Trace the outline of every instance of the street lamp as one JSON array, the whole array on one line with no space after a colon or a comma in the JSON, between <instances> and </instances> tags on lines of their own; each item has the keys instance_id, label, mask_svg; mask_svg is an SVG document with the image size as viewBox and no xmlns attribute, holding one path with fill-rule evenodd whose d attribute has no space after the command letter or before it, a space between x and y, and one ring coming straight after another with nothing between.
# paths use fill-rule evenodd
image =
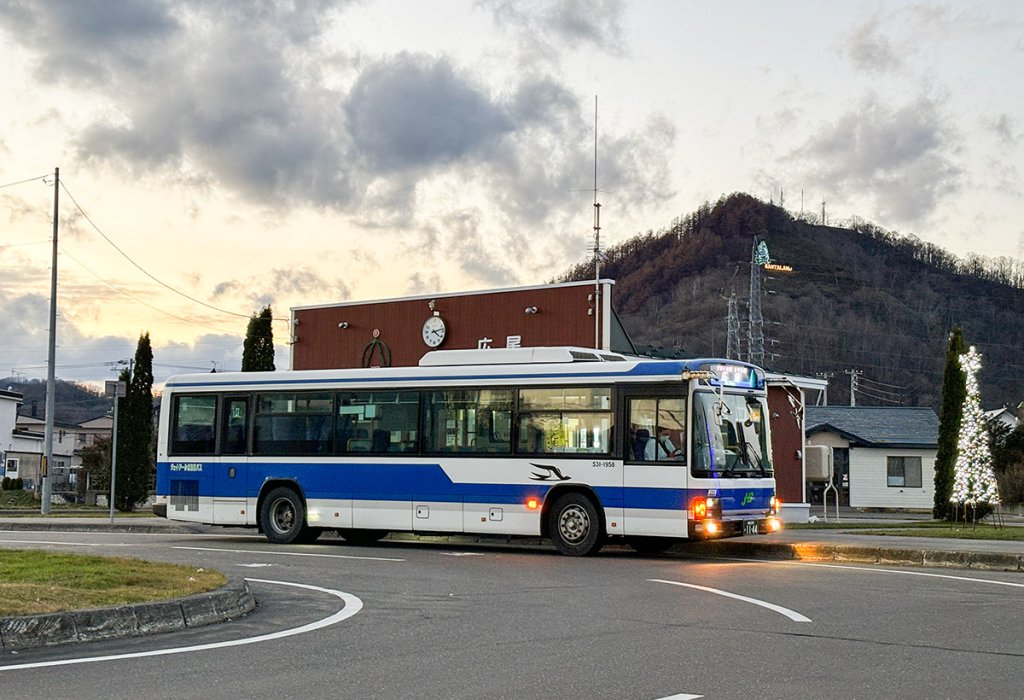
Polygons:
<instances>
[{"instance_id":1,"label":"street lamp","mask_svg":"<svg viewBox=\"0 0 1024 700\"><path fill-rule=\"evenodd\" d=\"M118 423L118 398L126 396L126 381L105 381L105 397L113 397L114 401L113 423L112 430L112 443L111 448L112 452L109 505L109 517L112 525L114 518L115 488L116 478L117 437Z\"/></svg>"}]
</instances>

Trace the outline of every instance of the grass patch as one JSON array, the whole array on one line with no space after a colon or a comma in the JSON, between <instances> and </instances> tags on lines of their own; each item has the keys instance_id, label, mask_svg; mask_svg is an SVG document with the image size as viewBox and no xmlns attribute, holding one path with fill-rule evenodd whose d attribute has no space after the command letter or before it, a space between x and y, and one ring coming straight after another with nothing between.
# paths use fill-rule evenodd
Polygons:
<instances>
[{"instance_id":1,"label":"grass patch","mask_svg":"<svg viewBox=\"0 0 1024 700\"><path fill-rule=\"evenodd\" d=\"M17 508L38 506L31 492L20 490L0 490L0 508Z\"/></svg>"},{"instance_id":2,"label":"grass patch","mask_svg":"<svg viewBox=\"0 0 1024 700\"><path fill-rule=\"evenodd\" d=\"M1006 541L1024 541L1024 527L1013 526L995 527L990 523L980 523L975 526L960 524L953 526L948 522L938 521L927 521L923 522L889 523L868 523L864 522L852 523L798 523L786 525L785 530L830 530L855 531L862 534L935 538Z\"/></svg>"},{"instance_id":3,"label":"grass patch","mask_svg":"<svg viewBox=\"0 0 1024 700\"><path fill-rule=\"evenodd\" d=\"M979 524L975 529L970 526L965 527L953 528L946 524L938 527L922 528L891 528L887 526L882 529L871 530L869 534L887 536L905 536L929 538L941 538L971 540L1010 541L1024 541L1024 528L1011 526L997 528L987 524Z\"/></svg>"},{"instance_id":4,"label":"grass patch","mask_svg":"<svg viewBox=\"0 0 1024 700\"><path fill-rule=\"evenodd\" d=\"M0 617L47 613L165 600L212 590L226 583L226 577L220 572L180 565L148 562L129 558L114 558L36 551L0 549Z\"/></svg>"}]
</instances>

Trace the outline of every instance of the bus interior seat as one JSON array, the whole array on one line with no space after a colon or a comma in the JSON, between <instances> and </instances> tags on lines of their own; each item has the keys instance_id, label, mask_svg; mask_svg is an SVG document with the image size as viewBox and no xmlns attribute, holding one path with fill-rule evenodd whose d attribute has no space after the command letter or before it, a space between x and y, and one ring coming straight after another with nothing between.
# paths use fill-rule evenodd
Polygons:
<instances>
[{"instance_id":1,"label":"bus interior seat","mask_svg":"<svg viewBox=\"0 0 1024 700\"><path fill-rule=\"evenodd\" d=\"M645 459L646 445L647 442L650 438L650 432L644 428L640 428L635 431L633 446L633 460L641 461Z\"/></svg>"}]
</instances>

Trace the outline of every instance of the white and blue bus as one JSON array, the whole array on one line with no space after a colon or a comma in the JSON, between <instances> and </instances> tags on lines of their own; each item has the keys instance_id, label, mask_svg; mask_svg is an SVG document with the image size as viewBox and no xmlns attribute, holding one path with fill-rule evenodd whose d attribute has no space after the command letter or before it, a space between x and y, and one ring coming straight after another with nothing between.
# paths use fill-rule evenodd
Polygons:
<instances>
[{"instance_id":1,"label":"white and blue bus","mask_svg":"<svg viewBox=\"0 0 1024 700\"><path fill-rule=\"evenodd\" d=\"M654 360L580 348L536 348L430 351L417 367L177 375L166 382L160 419L155 512L168 518L217 525L258 527L272 543L310 542L329 529L353 543L373 542L392 532L549 536L559 551L569 555L595 554L608 538L622 538L640 551L657 552L682 539L769 533L780 528L772 464L764 371L754 366L729 360Z\"/></svg>"}]
</instances>

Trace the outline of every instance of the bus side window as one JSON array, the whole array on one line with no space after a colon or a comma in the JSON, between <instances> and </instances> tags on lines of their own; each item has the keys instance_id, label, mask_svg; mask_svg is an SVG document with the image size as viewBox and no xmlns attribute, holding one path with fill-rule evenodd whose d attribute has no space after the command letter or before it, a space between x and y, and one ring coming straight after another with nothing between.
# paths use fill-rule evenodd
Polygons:
<instances>
[{"instance_id":1,"label":"bus side window","mask_svg":"<svg viewBox=\"0 0 1024 700\"><path fill-rule=\"evenodd\" d=\"M628 461L648 461L671 462L677 464L685 463L686 431L686 399L681 397L631 398L628 403L630 431L626 457Z\"/></svg>"},{"instance_id":2,"label":"bus side window","mask_svg":"<svg viewBox=\"0 0 1024 700\"><path fill-rule=\"evenodd\" d=\"M197 396L181 395L175 398L172 420L172 432L170 448L170 454L193 455L212 455L215 451L215 433L217 396Z\"/></svg>"}]
</instances>

